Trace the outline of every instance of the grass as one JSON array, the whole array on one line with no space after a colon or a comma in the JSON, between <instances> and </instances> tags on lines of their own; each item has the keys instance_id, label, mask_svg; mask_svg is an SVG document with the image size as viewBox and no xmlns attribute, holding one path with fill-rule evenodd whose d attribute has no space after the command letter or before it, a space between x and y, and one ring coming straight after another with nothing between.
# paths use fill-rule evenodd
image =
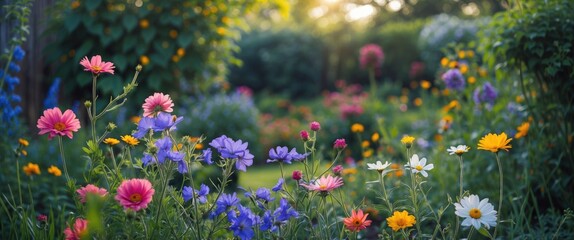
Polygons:
<instances>
[{"instance_id":1,"label":"grass","mask_svg":"<svg viewBox=\"0 0 574 240\"><path fill-rule=\"evenodd\" d=\"M272 188L277 182L281 175L281 169L278 163L271 163L269 164L261 165L248 168L247 172L242 172L239 176L239 186L240 186L246 189L256 189L260 187ZM295 162L292 164L283 164L284 176L285 180L287 181L291 180L292 172L295 170L304 170L304 165L300 163ZM322 166L326 166L326 164Z\"/></svg>"}]
</instances>

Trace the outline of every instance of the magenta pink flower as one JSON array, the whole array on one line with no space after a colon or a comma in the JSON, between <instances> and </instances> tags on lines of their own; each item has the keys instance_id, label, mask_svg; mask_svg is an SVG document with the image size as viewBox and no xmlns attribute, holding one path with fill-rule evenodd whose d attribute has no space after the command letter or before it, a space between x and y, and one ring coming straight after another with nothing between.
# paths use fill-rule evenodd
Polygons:
<instances>
[{"instance_id":1,"label":"magenta pink flower","mask_svg":"<svg viewBox=\"0 0 574 240\"><path fill-rule=\"evenodd\" d=\"M341 174L343 170L344 169L342 165L338 165L334 167L333 168L332 170L334 174L338 176L341 175Z\"/></svg>"},{"instance_id":2,"label":"magenta pink flower","mask_svg":"<svg viewBox=\"0 0 574 240\"><path fill-rule=\"evenodd\" d=\"M301 131L300 132L300 136L303 141L308 141L309 139L309 133L307 131L303 130Z\"/></svg>"},{"instance_id":3,"label":"magenta pink flower","mask_svg":"<svg viewBox=\"0 0 574 240\"><path fill-rule=\"evenodd\" d=\"M40 118L37 122L37 126L40 130L39 135L42 135L47 133L49 134L48 138L51 139L56 135L67 136L71 139L73 138L72 132L77 132L80 127L81 129L80 123L73 111L67 110L62 114L61 110L57 107L45 110Z\"/></svg>"},{"instance_id":4,"label":"magenta pink flower","mask_svg":"<svg viewBox=\"0 0 574 240\"><path fill-rule=\"evenodd\" d=\"M346 147L347 145L345 139L336 139L334 143L334 148L337 149L342 149Z\"/></svg>"},{"instance_id":5,"label":"magenta pink flower","mask_svg":"<svg viewBox=\"0 0 574 240\"><path fill-rule=\"evenodd\" d=\"M319 131L321 127L320 123L316 121L314 121L310 123L310 129L313 131Z\"/></svg>"},{"instance_id":6,"label":"magenta pink flower","mask_svg":"<svg viewBox=\"0 0 574 240\"><path fill-rule=\"evenodd\" d=\"M67 240L79 240L86 236L88 228L88 221L84 219L78 217L73 225L73 229L69 227L68 227L64 230L65 238Z\"/></svg>"},{"instance_id":7,"label":"magenta pink flower","mask_svg":"<svg viewBox=\"0 0 574 240\"><path fill-rule=\"evenodd\" d=\"M154 190L151 183L145 179L131 179L129 180L124 180L120 185L117 190L117 194L115 198L125 209L131 209L137 211L147 208L147 206L152 200L153 195L155 191Z\"/></svg>"},{"instance_id":8,"label":"magenta pink flower","mask_svg":"<svg viewBox=\"0 0 574 240\"><path fill-rule=\"evenodd\" d=\"M84 67L84 71L90 71L94 74L97 75L101 73L107 73L114 74L114 70L115 66L112 62L103 62L100 55L96 55L91 58L91 60L88 60L87 56L83 58L80 62L80 64Z\"/></svg>"},{"instance_id":9,"label":"magenta pink flower","mask_svg":"<svg viewBox=\"0 0 574 240\"><path fill-rule=\"evenodd\" d=\"M338 177L334 177L330 175L326 176L324 176L319 179L315 180L312 184L307 184L303 183L299 184L309 190L323 193L327 193L343 185L343 181L342 178Z\"/></svg>"},{"instance_id":10,"label":"magenta pink flower","mask_svg":"<svg viewBox=\"0 0 574 240\"><path fill-rule=\"evenodd\" d=\"M296 170L292 172L292 179L298 181L302 179L302 175L303 175L301 171L300 170Z\"/></svg>"},{"instance_id":11,"label":"magenta pink flower","mask_svg":"<svg viewBox=\"0 0 574 240\"><path fill-rule=\"evenodd\" d=\"M174 104L171 99L169 95L169 94L158 93L154 93L154 94L145 99L145 102L142 106L144 112L143 116L146 117L151 117L155 116L160 112L172 112Z\"/></svg>"},{"instance_id":12,"label":"magenta pink flower","mask_svg":"<svg viewBox=\"0 0 574 240\"><path fill-rule=\"evenodd\" d=\"M104 188L98 188L97 186L90 184L87 185L75 191L78 193L80 200L81 203L85 203L87 199L87 195L90 194L92 194L101 197L105 197L108 193L106 189Z\"/></svg>"},{"instance_id":13,"label":"magenta pink flower","mask_svg":"<svg viewBox=\"0 0 574 240\"><path fill-rule=\"evenodd\" d=\"M365 69L368 68L376 68L374 69L380 68L383 62L384 58L384 54L381 47L375 44L367 44L360 49L360 62L361 68Z\"/></svg>"}]
</instances>

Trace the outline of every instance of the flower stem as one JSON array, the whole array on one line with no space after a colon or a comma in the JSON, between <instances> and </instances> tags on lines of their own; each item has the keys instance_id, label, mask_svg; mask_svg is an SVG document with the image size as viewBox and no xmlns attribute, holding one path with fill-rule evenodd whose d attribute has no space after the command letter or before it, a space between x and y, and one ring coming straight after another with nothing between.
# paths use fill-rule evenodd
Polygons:
<instances>
[{"instance_id":1,"label":"flower stem","mask_svg":"<svg viewBox=\"0 0 574 240\"><path fill-rule=\"evenodd\" d=\"M386 202L389 209L389 213L391 213L392 215L393 209L393 208L389 200L386 189L384 181L384 178L382 174L383 173L379 174L380 178L380 182L382 186L383 191L385 199L385 203Z\"/></svg>"},{"instance_id":2,"label":"flower stem","mask_svg":"<svg viewBox=\"0 0 574 240\"><path fill-rule=\"evenodd\" d=\"M69 186L71 187L70 182L71 180L68 173L67 166L65 159L65 157L63 145L62 140L62 136L59 136L58 139L60 151L61 158L63 163L64 175L65 173L66 180Z\"/></svg>"},{"instance_id":3,"label":"flower stem","mask_svg":"<svg viewBox=\"0 0 574 240\"><path fill-rule=\"evenodd\" d=\"M97 76L99 75L93 75L92 84L92 103L91 110L92 112L90 121L91 123L92 139L95 145L97 143L96 130L96 101L97 97L96 94L97 80Z\"/></svg>"},{"instance_id":4,"label":"flower stem","mask_svg":"<svg viewBox=\"0 0 574 240\"><path fill-rule=\"evenodd\" d=\"M21 185L20 170L19 161L19 157L17 157L16 160L16 171L17 175L18 189L20 204L21 206L22 204L22 196Z\"/></svg>"},{"instance_id":5,"label":"flower stem","mask_svg":"<svg viewBox=\"0 0 574 240\"><path fill-rule=\"evenodd\" d=\"M460 201L462 199L463 191L463 162L462 155L459 155L460 172L459 181L459 197L458 201ZM457 216L456 221L456 227L455 229L454 238L457 238L460 226L460 217Z\"/></svg>"},{"instance_id":6,"label":"flower stem","mask_svg":"<svg viewBox=\"0 0 574 240\"><path fill-rule=\"evenodd\" d=\"M498 155L498 151L497 153L495 153L496 158L498 167L499 169L499 202L498 213L497 224L494 230L493 239L496 239L497 231L498 227L500 224L500 220L502 217L501 208L502 210L503 194L503 175L502 166Z\"/></svg>"}]
</instances>

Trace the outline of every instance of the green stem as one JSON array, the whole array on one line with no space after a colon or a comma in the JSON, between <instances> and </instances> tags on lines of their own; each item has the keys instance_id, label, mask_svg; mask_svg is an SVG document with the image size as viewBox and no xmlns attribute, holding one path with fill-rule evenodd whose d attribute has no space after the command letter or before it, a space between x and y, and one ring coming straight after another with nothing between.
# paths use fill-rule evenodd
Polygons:
<instances>
[{"instance_id":1,"label":"green stem","mask_svg":"<svg viewBox=\"0 0 574 240\"><path fill-rule=\"evenodd\" d=\"M60 149L60 154L62 159L64 172L66 179L67 182L69 187L71 188L71 180L68 173L67 166L65 158L64 150L62 140L62 136L58 136L59 147ZM69 189L72 190L74 189ZM73 194L73 191L72 192Z\"/></svg>"},{"instance_id":2,"label":"green stem","mask_svg":"<svg viewBox=\"0 0 574 240\"><path fill-rule=\"evenodd\" d=\"M17 175L18 189L20 204L21 206L22 204L22 200L21 183L20 170L19 161L19 157L17 157L16 160L16 171Z\"/></svg>"},{"instance_id":3,"label":"green stem","mask_svg":"<svg viewBox=\"0 0 574 240\"><path fill-rule=\"evenodd\" d=\"M459 179L459 197L458 201L460 201L462 199L463 191L463 162L462 155L459 155L460 174ZM456 219L456 226L454 236L455 239L456 237L457 239L460 226L460 217L457 216Z\"/></svg>"},{"instance_id":4,"label":"green stem","mask_svg":"<svg viewBox=\"0 0 574 240\"><path fill-rule=\"evenodd\" d=\"M497 239L496 238L498 227L500 225L500 221L502 217L501 208L502 210L503 194L503 175L502 166L498 155L498 151L497 153L495 153L496 158L498 167L499 169L499 202L498 213L497 224L494 230L493 239Z\"/></svg>"},{"instance_id":5,"label":"green stem","mask_svg":"<svg viewBox=\"0 0 574 240\"><path fill-rule=\"evenodd\" d=\"M382 186L383 192L384 193L385 201L386 202L389 209L389 213L392 214L393 212L393 208L389 200L386 189L384 181L384 177L383 177L382 173L379 174L380 178L380 182Z\"/></svg>"},{"instance_id":6,"label":"green stem","mask_svg":"<svg viewBox=\"0 0 574 240\"><path fill-rule=\"evenodd\" d=\"M97 79L98 75L93 75L92 86L92 101L91 112L92 110L91 116L92 116L90 120L91 124L92 139L95 145L97 143L96 130L96 120L97 122L96 115L96 101L97 97L96 95Z\"/></svg>"},{"instance_id":7,"label":"green stem","mask_svg":"<svg viewBox=\"0 0 574 240\"><path fill-rule=\"evenodd\" d=\"M155 231L159 226L160 215L163 204L163 199L165 195L165 191L167 187L167 178L164 174L163 169L161 164L158 164L158 168L160 175L161 182L162 188L159 200L159 204L157 213L156 213L154 230L151 236L153 237L155 235Z\"/></svg>"},{"instance_id":8,"label":"green stem","mask_svg":"<svg viewBox=\"0 0 574 240\"><path fill-rule=\"evenodd\" d=\"M196 227L197 239L202 239L200 226L200 222L198 221L199 215L196 196L195 191L196 187L194 184L194 180L193 178L191 169L189 169L189 174L191 186L194 190L192 193L193 195L192 200L191 198L194 209L194 216L193 220L194 224Z\"/></svg>"},{"instance_id":9,"label":"green stem","mask_svg":"<svg viewBox=\"0 0 574 240\"><path fill-rule=\"evenodd\" d=\"M369 71L369 77L371 93L373 99L375 98L377 91L377 86L375 78L375 73L374 68L370 68Z\"/></svg>"}]
</instances>

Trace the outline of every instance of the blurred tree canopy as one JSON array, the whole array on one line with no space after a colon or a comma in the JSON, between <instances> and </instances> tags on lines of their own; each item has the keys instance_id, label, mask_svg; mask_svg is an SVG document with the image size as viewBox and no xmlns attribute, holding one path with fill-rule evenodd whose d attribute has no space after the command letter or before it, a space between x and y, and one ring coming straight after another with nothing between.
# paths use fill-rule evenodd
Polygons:
<instances>
[{"instance_id":1,"label":"blurred tree canopy","mask_svg":"<svg viewBox=\"0 0 574 240\"><path fill-rule=\"evenodd\" d=\"M48 62L52 63L51 69L56 69L54 75L64 79L63 93L73 99L81 101L92 78L87 74L79 74L83 70L78 64L84 56L102 55L103 61L112 61L116 67L115 75L102 77L97 89L106 95L119 93L124 82L131 80L136 65L140 63L144 67L139 78L140 86L133 103L139 103L154 91L170 92L176 100L178 93L203 91L215 83L223 83L228 64L239 64L232 53L239 50L234 41L239 38L239 28L244 26L244 16L251 14L257 14L267 9L273 9L285 15L289 5L283 0L187 0L183 1L177 0L152 1L146 0L101 0L79 1L62 0L57 2L54 9L47 34L56 38L45 50Z\"/></svg>"}]
</instances>

